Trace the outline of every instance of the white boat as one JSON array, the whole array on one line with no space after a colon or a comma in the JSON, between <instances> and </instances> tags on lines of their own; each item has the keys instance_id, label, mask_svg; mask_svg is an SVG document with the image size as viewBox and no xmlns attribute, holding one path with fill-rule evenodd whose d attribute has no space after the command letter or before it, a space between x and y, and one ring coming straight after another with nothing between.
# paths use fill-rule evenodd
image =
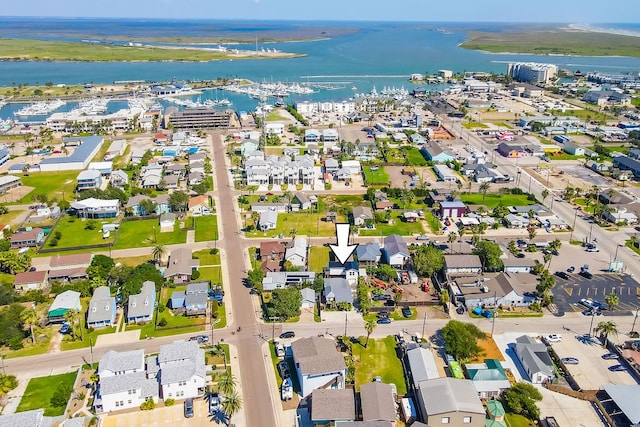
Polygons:
<instances>
[{"instance_id":1,"label":"white boat","mask_svg":"<svg viewBox=\"0 0 640 427\"><path fill-rule=\"evenodd\" d=\"M14 111L14 115L19 116L37 116L46 115L56 110L67 103L63 101L58 99L53 101L42 101L32 104L26 106L15 112Z\"/></svg>"}]
</instances>

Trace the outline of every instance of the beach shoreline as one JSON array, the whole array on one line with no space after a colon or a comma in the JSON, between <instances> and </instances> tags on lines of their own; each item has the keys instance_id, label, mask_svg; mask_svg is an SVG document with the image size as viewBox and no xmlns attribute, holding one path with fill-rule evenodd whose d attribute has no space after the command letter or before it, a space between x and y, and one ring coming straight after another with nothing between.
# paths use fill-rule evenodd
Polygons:
<instances>
[{"instance_id":1,"label":"beach shoreline","mask_svg":"<svg viewBox=\"0 0 640 427\"><path fill-rule=\"evenodd\" d=\"M624 36L635 37L640 37L640 31L636 31L619 29L607 27L602 27L591 24L570 24L565 27L559 28L566 31L578 31L595 33L599 33Z\"/></svg>"}]
</instances>

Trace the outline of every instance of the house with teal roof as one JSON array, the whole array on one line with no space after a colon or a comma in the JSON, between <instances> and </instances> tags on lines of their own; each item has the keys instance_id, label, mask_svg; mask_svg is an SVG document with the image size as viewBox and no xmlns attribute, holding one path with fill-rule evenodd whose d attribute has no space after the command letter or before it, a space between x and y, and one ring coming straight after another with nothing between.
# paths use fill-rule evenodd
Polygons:
<instances>
[{"instance_id":1,"label":"house with teal roof","mask_svg":"<svg viewBox=\"0 0 640 427\"><path fill-rule=\"evenodd\" d=\"M506 373L499 360L495 359L485 359L484 363L476 364L466 364L465 367L468 377L472 382L480 398L484 399L488 399L500 396L506 389L510 388L511 385L507 377Z\"/></svg>"}]
</instances>

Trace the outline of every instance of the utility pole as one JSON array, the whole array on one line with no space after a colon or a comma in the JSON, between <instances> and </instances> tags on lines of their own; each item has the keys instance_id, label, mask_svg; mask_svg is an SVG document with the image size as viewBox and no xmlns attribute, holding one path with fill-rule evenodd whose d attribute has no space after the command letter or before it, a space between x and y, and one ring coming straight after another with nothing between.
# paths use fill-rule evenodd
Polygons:
<instances>
[{"instance_id":1,"label":"utility pole","mask_svg":"<svg viewBox=\"0 0 640 427\"><path fill-rule=\"evenodd\" d=\"M576 208L575 210L573 222L572 228L570 234L569 243L571 243L573 232L575 230L575 226L577 217L577 215L579 208Z\"/></svg>"},{"instance_id":2,"label":"utility pole","mask_svg":"<svg viewBox=\"0 0 640 427\"><path fill-rule=\"evenodd\" d=\"M92 370L94 366L93 351L93 346L92 339L90 336L89 340L90 344L90 354L91 368Z\"/></svg>"},{"instance_id":3,"label":"utility pole","mask_svg":"<svg viewBox=\"0 0 640 427\"><path fill-rule=\"evenodd\" d=\"M269 319L272 323L272 342L274 342L275 338L275 321L279 318L277 317L269 317Z\"/></svg>"},{"instance_id":4,"label":"utility pole","mask_svg":"<svg viewBox=\"0 0 640 427\"><path fill-rule=\"evenodd\" d=\"M424 338L425 329L427 317L427 313L425 312L423 320L422 333L421 337Z\"/></svg>"},{"instance_id":5,"label":"utility pole","mask_svg":"<svg viewBox=\"0 0 640 427\"><path fill-rule=\"evenodd\" d=\"M344 335L346 338L347 334L348 318L348 312L345 312L345 328Z\"/></svg>"},{"instance_id":6,"label":"utility pole","mask_svg":"<svg viewBox=\"0 0 640 427\"><path fill-rule=\"evenodd\" d=\"M494 333L494 329L495 323L496 312L495 308L497 300L497 291L494 291L494 307L493 311L492 320L491 337L493 338Z\"/></svg>"},{"instance_id":7,"label":"utility pole","mask_svg":"<svg viewBox=\"0 0 640 427\"><path fill-rule=\"evenodd\" d=\"M595 313L596 312L592 311L591 318L591 320L588 334L590 338L592 335L592 328L595 315Z\"/></svg>"}]
</instances>

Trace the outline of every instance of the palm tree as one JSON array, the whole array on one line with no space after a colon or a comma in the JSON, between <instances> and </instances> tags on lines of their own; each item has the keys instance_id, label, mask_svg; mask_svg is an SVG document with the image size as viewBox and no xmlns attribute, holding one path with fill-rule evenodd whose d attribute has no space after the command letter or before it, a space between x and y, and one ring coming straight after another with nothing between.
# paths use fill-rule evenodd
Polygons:
<instances>
[{"instance_id":1,"label":"palm tree","mask_svg":"<svg viewBox=\"0 0 640 427\"><path fill-rule=\"evenodd\" d=\"M154 246L152 251L152 255L155 263L159 265L161 262L162 257L163 257L166 252L166 249L164 245L160 244L159 244L155 246Z\"/></svg>"},{"instance_id":2,"label":"palm tree","mask_svg":"<svg viewBox=\"0 0 640 427\"><path fill-rule=\"evenodd\" d=\"M606 303L609 308L609 310L613 311L618 304L619 302L619 298L618 294L613 291L612 292L607 295L606 294L605 301Z\"/></svg>"},{"instance_id":3,"label":"palm tree","mask_svg":"<svg viewBox=\"0 0 640 427\"><path fill-rule=\"evenodd\" d=\"M441 304L446 305L447 309L447 313L450 300L450 295L448 289L445 289L443 288L440 293L439 300Z\"/></svg>"},{"instance_id":4,"label":"palm tree","mask_svg":"<svg viewBox=\"0 0 640 427\"><path fill-rule=\"evenodd\" d=\"M377 322L373 319L370 319L365 321L365 325L364 326L367 333L367 336L365 344L365 348L369 347L368 346L369 339L371 334L377 326Z\"/></svg>"},{"instance_id":5,"label":"palm tree","mask_svg":"<svg viewBox=\"0 0 640 427\"><path fill-rule=\"evenodd\" d=\"M39 318L38 314L35 309L29 308L22 311L20 315L21 321L26 325L28 325L31 333L32 343L35 343L35 338L33 326L38 323Z\"/></svg>"},{"instance_id":6,"label":"palm tree","mask_svg":"<svg viewBox=\"0 0 640 427\"><path fill-rule=\"evenodd\" d=\"M236 414L243 406L243 400L235 391L224 395L221 403L221 407L226 415L227 417L227 425L231 425L231 420L232 416Z\"/></svg>"},{"instance_id":7,"label":"palm tree","mask_svg":"<svg viewBox=\"0 0 640 427\"><path fill-rule=\"evenodd\" d=\"M596 328L596 332L601 334L602 339L605 344L609 335L617 336L619 331L615 322L611 321L603 321L599 322Z\"/></svg>"},{"instance_id":8,"label":"palm tree","mask_svg":"<svg viewBox=\"0 0 640 427\"><path fill-rule=\"evenodd\" d=\"M229 372L225 372L227 373L221 375L218 381L218 388L221 393L226 394L230 394L235 392L235 387L237 383L236 378Z\"/></svg>"},{"instance_id":9,"label":"palm tree","mask_svg":"<svg viewBox=\"0 0 640 427\"><path fill-rule=\"evenodd\" d=\"M450 232L447 239L449 244L450 249L450 253L452 253L453 245L451 244L456 241L458 237L456 233L454 232Z\"/></svg>"},{"instance_id":10,"label":"palm tree","mask_svg":"<svg viewBox=\"0 0 640 427\"><path fill-rule=\"evenodd\" d=\"M490 183L485 181L486 182L481 183L479 187L479 189L482 194L482 203L484 204L486 194L490 187Z\"/></svg>"},{"instance_id":11,"label":"palm tree","mask_svg":"<svg viewBox=\"0 0 640 427\"><path fill-rule=\"evenodd\" d=\"M291 230L290 228L289 234L293 241L294 240L298 232L296 228L292 228Z\"/></svg>"},{"instance_id":12,"label":"palm tree","mask_svg":"<svg viewBox=\"0 0 640 427\"><path fill-rule=\"evenodd\" d=\"M541 194L543 200L543 204L546 197L548 197L549 193L548 189L545 188L541 193Z\"/></svg>"}]
</instances>

